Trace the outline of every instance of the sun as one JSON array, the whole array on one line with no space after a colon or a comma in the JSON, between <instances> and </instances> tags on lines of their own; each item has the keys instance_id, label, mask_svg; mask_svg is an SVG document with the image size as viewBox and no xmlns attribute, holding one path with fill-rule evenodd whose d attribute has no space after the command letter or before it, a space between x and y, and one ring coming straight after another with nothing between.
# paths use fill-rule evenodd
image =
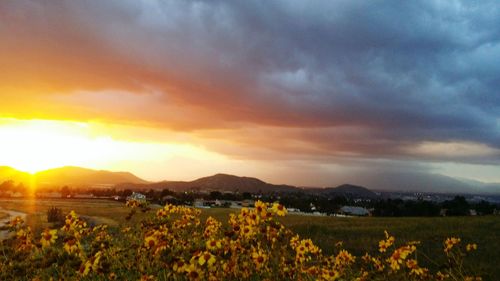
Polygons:
<instances>
[{"instance_id":1,"label":"sun","mask_svg":"<svg viewBox=\"0 0 500 281\"><path fill-rule=\"evenodd\" d=\"M117 171L130 171L147 179L151 178L164 179L167 164L169 168L170 175L190 174L193 169L193 163L225 163L226 159L222 156L197 145L166 139L167 134L160 131L137 130L136 128L101 122L81 122L58 120L25 120L0 117L0 166L9 166L16 169L34 174L43 170L65 166L78 166L87 168ZM151 141L157 137L162 138L162 141Z\"/></svg>"},{"instance_id":2,"label":"sun","mask_svg":"<svg viewBox=\"0 0 500 281\"><path fill-rule=\"evenodd\" d=\"M73 121L47 120L25 120L0 118L0 164L33 174L43 170L65 166L78 166L90 168L115 170L126 168L124 164L135 161L147 161L155 157L168 155L182 150L181 146L173 144L160 144L145 142L129 141L125 139L117 139L107 132L105 124L77 122Z\"/></svg>"},{"instance_id":3,"label":"sun","mask_svg":"<svg viewBox=\"0 0 500 281\"><path fill-rule=\"evenodd\" d=\"M0 152L2 164L7 165L20 170L32 173L51 168L68 165L85 165L92 164L113 152L113 140L109 138L92 136L86 124L77 122L65 121L30 120L26 121L22 120L5 120L4 118L0 124Z\"/></svg>"}]
</instances>

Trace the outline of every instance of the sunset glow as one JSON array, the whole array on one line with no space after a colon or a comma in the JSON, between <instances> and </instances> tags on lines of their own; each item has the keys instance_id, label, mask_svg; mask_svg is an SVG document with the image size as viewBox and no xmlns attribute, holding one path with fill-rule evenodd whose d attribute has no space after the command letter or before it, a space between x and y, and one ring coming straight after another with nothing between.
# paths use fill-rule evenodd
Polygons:
<instances>
[{"instance_id":1,"label":"sunset glow","mask_svg":"<svg viewBox=\"0 0 500 281\"><path fill-rule=\"evenodd\" d=\"M427 178L426 187L441 184L436 175L495 183L500 181L500 101L498 94L499 56L497 8L465 2L437 3L360 3L349 1L319 1L307 6L295 1L279 1L269 5L257 2L207 1L45 1L0 1L0 144L0 164L31 172L68 165L115 171L128 171L148 180L190 180L219 172L256 177L270 182L310 186L331 186L347 182L377 188L385 188L387 176L399 178L395 188L413 185L413 178Z\"/></svg>"},{"instance_id":2,"label":"sunset glow","mask_svg":"<svg viewBox=\"0 0 500 281\"><path fill-rule=\"evenodd\" d=\"M102 129L102 124L66 121L24 120L7 119L0 119L0 152L2 164L32 173L52 168L64 166L79 166L98 169L118 170L128 168L123 164L135 162L140 163L154 162L157 158L167 159L178 156L197 158L201 157L213 160L215 154L211 154L203 149L188 145L171 143L140 142L136 141L118 140L109 135L102 134L95 131ZM148 168L154 170L154 166Z\"/></svg>"}]
</instances>

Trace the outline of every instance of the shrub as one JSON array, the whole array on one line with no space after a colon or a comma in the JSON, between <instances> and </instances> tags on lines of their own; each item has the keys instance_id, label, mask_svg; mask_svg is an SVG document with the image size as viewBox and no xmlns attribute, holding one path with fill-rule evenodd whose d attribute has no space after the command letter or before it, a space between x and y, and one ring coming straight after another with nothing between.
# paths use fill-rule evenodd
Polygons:
<instances>
[{"instance_id":1,"label":"shrub","mask_svg":"<svg viewBox=\"0 0 500 281\"><path fill-rule=\"evenodd\" d=\"M47 211L47 221L50 223L54 223L58 225L62 225L64 223L64 219L65 217L61 209L56 207L50 207Z\"/></svg>"}]
</instances>

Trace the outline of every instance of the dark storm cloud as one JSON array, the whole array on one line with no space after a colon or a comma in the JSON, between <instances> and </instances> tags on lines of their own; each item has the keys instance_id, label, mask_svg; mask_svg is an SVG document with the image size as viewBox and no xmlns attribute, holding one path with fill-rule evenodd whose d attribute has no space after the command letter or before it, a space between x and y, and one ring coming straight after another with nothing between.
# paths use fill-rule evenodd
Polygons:
<instances>
[{"instance_id":1,"label":"dark storm cloud","mask_svg":"<svg viewBox=\"0 0 500 281\"><path fill-rule=\"evenodd\" d=\"M36 3L24 1L5 1L0 4L0 15L4 18L0 33L7 43L1 50L6 55L20 45L23 51L43 62L50 62L52 71L83 78L61 82L64 91L117 89L142 94L152 88L162 94L158 100L167 106L175 104L178 114L185 114L187 120L178 121L191 129L255 126L258 134L265 134L265 127L274 127L275 137L289 138L310 154L345 154L375 157L413 157L434 160L431 156L412 152L410 148L424 142L441 143L476 143L500 149L500 6L499 1L312 1L49 1ZM237 137L239 130L231 132L238 142L286 150L286 146L276 147L265 137ZM184 127L171 124L172 116L165 110L155 114L154 124L163 123L171 127ZM477 161L472 155L455 157L443 156L442 160ZM21 69L28 77L40 77L40 70L28 68L31 72ZM499 160L498 153L491 152L488 161ZM191 120L210 120L209 124L197 122ZM295 143L289 149L300 151ZM15 56L11 64L20 65ZM138 113L135 118L148 118Z\"/></svg>"}]
</instances>

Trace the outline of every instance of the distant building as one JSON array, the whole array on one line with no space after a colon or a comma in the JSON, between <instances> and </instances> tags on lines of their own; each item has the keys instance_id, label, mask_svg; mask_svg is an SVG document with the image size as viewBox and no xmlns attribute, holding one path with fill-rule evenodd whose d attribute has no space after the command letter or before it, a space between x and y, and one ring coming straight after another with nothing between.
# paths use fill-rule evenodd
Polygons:
<instances>
[{"instance_id":1,"label":"distant building","mask_svg":"<svg viewBox=\"0 0 500 281\"><path fill-rule=\"evenodd\" d=\"M351 206L342 206L339 211L341 214L355 216L368 216L370 215L370 211L367 209L363 207Z\"/></svg>"},{"instance_id":2,"label":"distant building","mask_svg":"<svg viewBox=\"0 0 500 281\"><path fill-rule=\"evenodd\" d=\"M129 197L128 195L126 199L128 202L128 200L145 201L146 201L146 196L143 194L137 192L133 192Z\"/></svg>"},{"instance_id":3,"label":"distant building","mask_svg":"<svg viewBox=\"0 0 500 281\"><path fill-rule=\"evenodd\" d=\"M440 216L446 216L447 210L448 209L443 208L441 209L440 210Z\"/></svg>"},{"instance_id":4,"label":"distant building","mask_svg":"<svg viewBox=\"0 0 500 281\"><path fill-rule=\"evenodd\" d=\"M241 206L244 207L254 207L254 202L255 204L254 200L246 199L247 200L243 200L241 203Z\"/></svg>"},{"instance_id":5,"label":"distant building","mask_svg":"<svg viewBox=\"0 0 500 281\"><path fill-rule=\"evenodd\" d=\"M203 199L195 199L193 205L196 208L210 208L212 205L212 201L208 201Z\"/></svg>"}]
</instances>

